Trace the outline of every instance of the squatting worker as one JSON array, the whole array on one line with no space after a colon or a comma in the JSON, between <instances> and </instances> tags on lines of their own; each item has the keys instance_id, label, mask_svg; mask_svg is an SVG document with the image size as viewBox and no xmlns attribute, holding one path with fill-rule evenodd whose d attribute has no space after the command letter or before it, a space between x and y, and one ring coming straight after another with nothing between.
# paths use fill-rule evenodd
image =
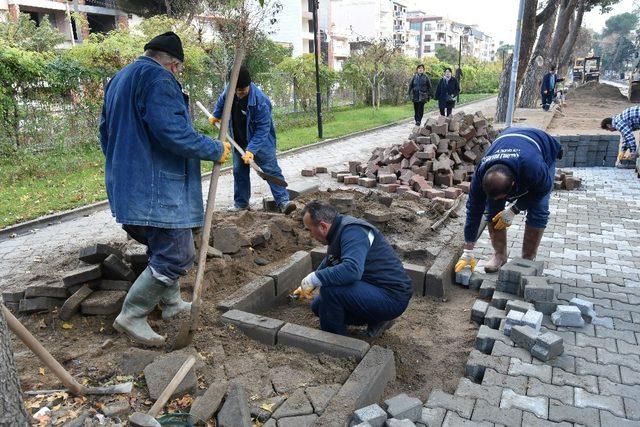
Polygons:
<instances>
[{"instance_id":1,"label":"squatting worker","mask_svg":"<svg viewBox=\"0 0 640 427\"><path fill-rule=\"evenodd\" d=\"M618 157L618 160L625 160L632 159L637 157L637 147L636 140L633 133L635 131L640 130L640 106L634 106L624 110L619 114L615 116L606 118L601 121L601 128L612 132L617 131L621 133L621 145Z\"/></svg>"},{"instance_id":2,"label":"squatting worker","mask_svg":"<svg viewBox=\"0 0 640 427\"><path fill-rule=\"evenodd\" d=\"M425 103L429 101L431 97L431 86L429 77L425 73L425 68L423 64L421 64L416 67L416 72L413 76L410 82L408 91L414 106L414 119L416 127L421 125L421 124L424 113L424 109Z\"/></svg>"},{"instance_id":3,"label":"squatting worker","mask_svg":"<svg viewBox=\"0 0 640 427\"><path fill-rule=\"evenodd\" d=\"M312 301L311 308L313 313L319 317L322 330L343 335L347 334L347 325L367 325L367 336L376 337L391 326L393 320L401 315L405 310L413 293L412 284L396 254L379 230L367 222L350 216L339 215L335 208L324 202L312 201L303 208L303 224L313 238L322 243L328 245L327 254L315 272L309 274L301 283L302 291L309 292L319 286L319 295Z\"/></svg>"},{"instance_id":4,"label":"squatting worker","mask_svg":"<svg viewBox=\"0 0 640 427\"><path fill-rule=\"evenodd\" d=\"M507 228L511 225L515 215L526 210L526 221L522 249L522 258L534 260L549 216L549 201L554 181L556 160L562 157L561 146L555 138L541 130L530 128L511 128L502 132L494 141L478 165L472 179L467 206L467 216L464 230L465 244L463 254L455 267L456 273L469 265L473 271L477 262L472 251L474 247L483 213L488 212L487 218L490 238L495 254L485 267L485 272L496 272L507 260ZM505 208L505 201L514 202L510 208Z\"/></svg>"},{"instance_id":5,"label":"squatting worker","mask_svg":"<svg viewBox=\"0 0 640 427\"><path fill-rule=\"evenodd\" d=\"M276 138L275 129L272 118L272 105L268 97L252 82L250 74L246 66L241 66L235 92L229 129L233 138L245 151L245 155L241 156L235 149L233 153L234 203L236 210L248 210L251 192L250 175L250 164L251 160L255 161L262 169L266 173L284 180L281 169L278 164L276 154ZM296 205L289 200L289 192L283 187L269 183L270 188L276 204L282 213L288 214L296 210ZM227 94L227 88L219 97L213 115L212 123L219 123Z\"/></svg>"},{"instance_id":6,"label":"squatting worker","mask_svg":"<svg viewBox=\"0 0 640 427\"><path fill-rule=\"evenodd\" d=\"M136 342L150 346L162 346L165 339L153 331L147 322L147 316L160 302L164 320L190 308L190 304L182 301L178 280L194 262L195 253L192 229L203 225L203 213L200 160L225 161L230 151L230 145L197 133L192 126L188 111L188 99L175 77L183 68L184 54L180 38L171 31L154 38L144 46L144 54L115 75L106 87L100 127L101 146L106 158L105 179L110 208L116 220L134 239L147 246L149 265L133 284L126 297L121 311L113 325L115 329L128 335Z\"/></svg>"}]
</instances>

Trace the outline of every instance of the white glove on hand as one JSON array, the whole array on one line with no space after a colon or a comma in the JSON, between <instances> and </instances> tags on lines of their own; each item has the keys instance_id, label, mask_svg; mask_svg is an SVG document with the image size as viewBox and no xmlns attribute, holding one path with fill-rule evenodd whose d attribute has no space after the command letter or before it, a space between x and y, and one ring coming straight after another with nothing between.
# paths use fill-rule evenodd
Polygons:
<instances>
[{"instance_id":1,"label":"white glove on hand","mask_svg":"<svg viewBox=\"0 0 640 427\"><path fill-rule=\"evenodd\" d=\"M310 291L322 285L321 281L319 279L315 273L316 272L311 272L313 273L308 274L301 282L300 288L304 291Z\"/></svg>"}]
</instances>

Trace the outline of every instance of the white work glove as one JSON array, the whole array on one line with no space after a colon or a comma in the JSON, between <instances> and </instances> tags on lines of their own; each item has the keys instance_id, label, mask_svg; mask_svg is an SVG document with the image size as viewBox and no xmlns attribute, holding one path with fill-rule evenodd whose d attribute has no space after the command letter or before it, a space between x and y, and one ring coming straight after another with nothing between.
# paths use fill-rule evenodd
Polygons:
<instances>
[{"instance_id":1,"label":"white work glove","mask_svg":"<svg viewBox=\"0 0 640 427\"><path fill-rule=\"evenodd\" d=\"M501 230L505 229L511 225L517 213L513 209L513 207L505 209L493 217L492 221L496 230Z\"/></svg>"},{"instance_id":2,"label":"white work glove","mask_svg":"<svg viewBox=\"0 0 640 427\"><path fill-rule=\"evenodd\" d=\"M317 287L321 286L322 284L321 282L315 273L316 272L311 272L313 273L308 274L301 282L300 288L304 291L306 292L311 291Z\"/></svg>"}]
</instances>

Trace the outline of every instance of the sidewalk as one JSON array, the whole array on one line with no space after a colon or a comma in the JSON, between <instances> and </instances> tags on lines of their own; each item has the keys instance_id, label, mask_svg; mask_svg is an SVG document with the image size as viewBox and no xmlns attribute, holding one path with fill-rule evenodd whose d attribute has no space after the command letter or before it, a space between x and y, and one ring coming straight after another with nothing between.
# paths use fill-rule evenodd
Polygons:
<instances>
[{"instance_id":1,"label":"sidewalk","mask_svg":"<svg viewBox=\"0 0 640 427\"><path fill-rule=\"evenodd\" d=\"M83 247L93 242L113 242L124 241L126 237L125 232L115 222L108 208L86 216L46 227L29 234L0 242L0 291L14 286L23 287L36 274L56 274L47 267L47 261L52 257L59 259L75 254ZM304 167L323 166L331 168L342 168L350 159L367 159L374 148L400 142L408 138L412 124L401 124L372 133L358 136L307 150L297 154L287 156L279 161L287 182L291 185L304 181L309 183L310 179L301 177L300 172ZM231 173L220 177L216 203L217 210L233 206L233 181ZM262 198L270 195L269 186L252 172L252 206L261 206ZM492 115L495 109L495 98L471 103L454 111L473 112L480 110L487 115ZM314 178L323 187L336 184L326 176ZM208 183L203 183L203 192L206 198Z\"/></svg>"}]
</instances>

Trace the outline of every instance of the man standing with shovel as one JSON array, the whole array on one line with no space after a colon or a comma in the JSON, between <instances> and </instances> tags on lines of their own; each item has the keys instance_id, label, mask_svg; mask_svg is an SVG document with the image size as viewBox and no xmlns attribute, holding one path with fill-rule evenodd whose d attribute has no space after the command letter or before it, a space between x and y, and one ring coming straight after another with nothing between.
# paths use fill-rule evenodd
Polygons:
<instances>
[{"instance_id":1,"label":"man standing with shovel","mask_svg":"<svg viewBox=\"0 0 640 427\"><path fill-rule=\"evenodd\" d=\"M253 160L267 174L284 181L283 175L276 158L276 140L275 129L272 118L272 106L268 97L252 82L250 74L246 66L241 66L234 97L230 124L229 128L235 141L246 151L242 157L235 149L233 155L234 195L235 210L248 210L251 192L250 175L250 164ZM270 187L277 206L283 214L289 214L296 209L295 204L290 201L288 191L283 187L269 182ZM227 94L226 88L217 101L211 121L214 125L220 121Z\"/></svg>"},{"instance_id":2,"label":"man standing with shovel","mask_svg":"<svg viewBox=\"0 0 640 427\"><path fill-rule=\"evenodd\" d=\"M147 322L147 315L160 303L163 318L167 319L190 309L190 304L182 301L178 280L194 263L195 253L192 229L203 225L203 210L200 165L200 160L226 161L230 152L230 144L209 138L194 131L188 112L188 99L176 78L183 68L184 55L181 40L174 32L168 32L154 38L145 45L143 55L122 70L111 80L106 88L100 128L101 147L106 158L105 175L107 194L113 216L133 238L148 247L149 265L130 288L120 313L113 325L116 330L125 333L137 343L150 346L163 346L165 339L153 331Z\"/></svg>"}]
</instances>

